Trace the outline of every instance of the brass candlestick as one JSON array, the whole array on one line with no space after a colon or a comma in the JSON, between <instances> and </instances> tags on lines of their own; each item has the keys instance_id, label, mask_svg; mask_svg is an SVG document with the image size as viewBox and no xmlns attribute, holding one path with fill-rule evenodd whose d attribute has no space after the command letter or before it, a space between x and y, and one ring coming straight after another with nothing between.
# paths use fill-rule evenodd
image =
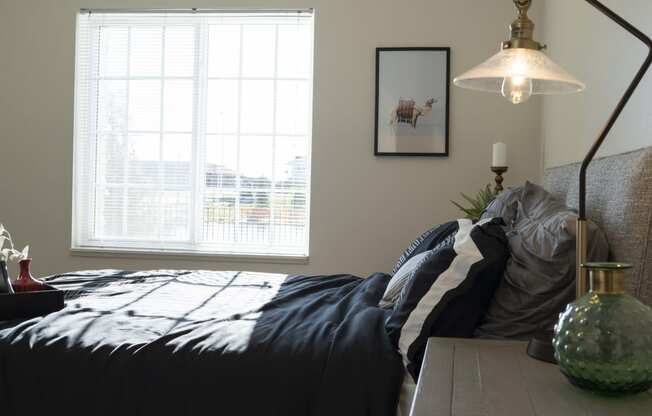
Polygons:
<instances>
[{"instance_id":1,"label":"brass candlestick","mask_svg":"<svg viewBox=\"0 0 652 416\"><path fill-rule=\"evenodd\" d=\"M502 185L504 178L503 180L502 174L508 171L508 167L491 167L491 171L495 173L496 174L495 179L496 184L495 189L495 193L497 194L504 190Z\"/></svg>"}]
</instances>

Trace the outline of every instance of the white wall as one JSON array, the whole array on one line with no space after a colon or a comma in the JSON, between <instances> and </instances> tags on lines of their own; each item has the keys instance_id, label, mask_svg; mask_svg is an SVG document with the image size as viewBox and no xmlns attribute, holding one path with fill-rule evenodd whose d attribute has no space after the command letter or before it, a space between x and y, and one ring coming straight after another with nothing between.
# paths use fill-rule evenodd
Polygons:
<instances>
[{"instance_id":1,"label":"white wall","mask_svg":"<svg viewBox=\"0 0 652 416\"><path fill-rule=\"evenodd\" d=\"M545 167L556 166L582 159L595 139L646 56L648 48L583 1L553 0L543 0L543 40L550 46L547 53L557 62L587 84L587 89L584 93L568 96L549 96L544 99L542 119L542 133L545 155ZM611 155L652 145L652 72L644 79L605 143L599 155ZM604 4L629 21L648 35L652 35L652 2L648 0L604 0Z\"/></svg>"},{"instance_id":2,"label":"white wall","mask_svg":"<svg viewBox=\"0 0 652 416\"><path fill-rule=\"evenodd\" d=\"M13 232L19 243L31 242L36 275L90 268L188 268L239 269L303 273L351 272L360 275L389 270L408 242L430 226L459 216L448 200L459 199L459 191L471 193L493 180L489 169L492 143L500 139L509 145L510 167L505 182L513 183L540 176L540 100L534 98L528 105L515 107L498 96L451 88L451 155L448 159L426 158L377 158L373 156L374 75L374 49L378 46L450 46L452 50L452 75L458 74L495 53L515 15L512 1L442 0L249 0L245 1L165 0L1 0L0 13L0 218ZM81 257L70 255L75 11L82 7L244 7L317 7L312 191L311 252L309 266L255 263L225 263L185 259Z\"/></svg>"}]
</instances>

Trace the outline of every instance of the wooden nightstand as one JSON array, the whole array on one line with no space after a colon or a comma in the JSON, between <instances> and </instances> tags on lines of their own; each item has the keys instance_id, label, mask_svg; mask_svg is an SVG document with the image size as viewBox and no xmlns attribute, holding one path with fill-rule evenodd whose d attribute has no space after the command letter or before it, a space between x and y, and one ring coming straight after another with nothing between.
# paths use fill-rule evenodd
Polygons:
<instances>
[{"instance_id":1,"label":"wooden nightstand","mask_svg":"<svg viewBox=\"0 0 652 416\"><path fill-rule=\"evenodd\" d=\"M557 366L536 360L526 355L527 342L442 338L430 338L423 363L410 416L551 416L652 415L652 392L621 398L606 398L592 394L571 386L559 370Z\"/></svg>"}]
</instances>

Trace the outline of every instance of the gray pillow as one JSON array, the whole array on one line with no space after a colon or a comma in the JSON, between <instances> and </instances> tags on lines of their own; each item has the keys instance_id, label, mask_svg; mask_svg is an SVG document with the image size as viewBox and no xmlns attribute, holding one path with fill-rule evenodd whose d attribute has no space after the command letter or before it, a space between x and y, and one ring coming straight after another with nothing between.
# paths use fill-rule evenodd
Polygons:
<instances>
[{"instance_id":1,"label":"gray pillow","mask_svg":"<svg viewBox=\"0 0 652 416\"><path fill-rule=\"evenodd\" d=\"M518 204L522 207L522 211L529 217L533 219L541 219L562 212L573 214L575 211L565 206L564 202L555 197L540 186L527 181L522 188L521 196L518 200Z\"/></svg>"},{"instance_id":2,"label":"gray pillow","mask_svg":"<svg viewBox=\"0 0 652 416\"><path fill-rule=\"evenodd\" d=\"M539 329L551 329L565 305L573 300L575 292L575 242L577 214L539 186L528 182L523 188L522 197L517 203L515 219L512 225L507 225L507 233L511 254L508 260L504 277L495 293L484 319L475 332L475 336L486 338L503 338L528 339ZM608 245L604 233L593 223L589 221L588 228L589 252L587 257L592 261L605 261L608 256Z\"/></svg>"},{"instance_id":3,"label":"gray pillow","mask_svg":"<svg viewBox=\"0 0 652 416\"><path fill-rule=\"evenodd\" d=\"M524 187L520 186L518 187L509 187L496 196L496 198L490 203L482 214L481 219L496 218L503 218L504 222L509 226L512 225L516 217L518 201L521 199Z\"/></svg>"}]
</instances>

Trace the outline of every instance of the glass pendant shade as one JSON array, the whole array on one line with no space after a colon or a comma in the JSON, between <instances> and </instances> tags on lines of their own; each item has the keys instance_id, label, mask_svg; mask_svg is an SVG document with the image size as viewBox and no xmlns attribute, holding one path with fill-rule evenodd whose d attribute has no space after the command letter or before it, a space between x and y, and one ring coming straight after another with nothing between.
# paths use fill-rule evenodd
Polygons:
<instances>
[{"instance_id":1,"label":"glass pendant shade","mask_svg":"<svg viewBox=\"0 0 652 416\"><path fill-rule=\"evenodd\" d=\"M509 48L501 51L484 62L454 79L454 84L460 87L482 91L501 93L508 99L516 104L524 102L532 95L539 94L563 94L580 92L585 89L585 85L554 62L543 53L534 49L518 48Z\"/></svg>"}]
</instances>

